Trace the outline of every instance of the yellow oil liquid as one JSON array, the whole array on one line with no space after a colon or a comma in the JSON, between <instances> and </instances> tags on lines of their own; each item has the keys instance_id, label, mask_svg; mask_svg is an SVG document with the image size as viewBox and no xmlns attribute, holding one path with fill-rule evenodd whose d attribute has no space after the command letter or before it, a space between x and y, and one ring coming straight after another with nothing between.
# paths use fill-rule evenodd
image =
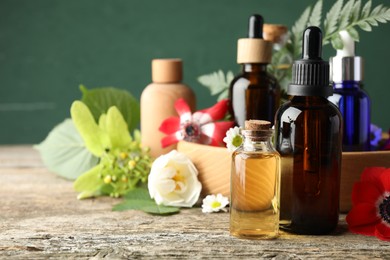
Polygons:
<instances>
[{"instance_id":1,"label":"yellow oil liquid","mask_svg":"<svg viewBox=\"0 0 390 260\"><path fill-rule=\"evenodd\" d=\"M279 223L279 193L280 171L280 158L278 154L266 153L267 154L246 152L244 153L234 153L233 158L231 184L231 190L230 233L235 236L243 238L260 239L270 239L278 237Z\"/></svg>"}]
</instances>

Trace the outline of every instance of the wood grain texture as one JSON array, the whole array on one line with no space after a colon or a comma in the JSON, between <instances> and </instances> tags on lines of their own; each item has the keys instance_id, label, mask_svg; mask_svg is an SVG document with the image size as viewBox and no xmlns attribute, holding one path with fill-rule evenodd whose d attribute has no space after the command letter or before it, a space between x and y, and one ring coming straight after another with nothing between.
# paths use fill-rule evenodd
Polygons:
<instances>
[{"instance_id":1,"label":"wood grain texture","mask_svg":"<svg viewBox=\"0 0 390 260\"><path fill-rule=\"evenodd\" d=\"M348 232L343 215L340 219L340 225L334 234L327 236L298 236L282 233L279 239L268 241L242 240L230 236L228 230L229 215L225 213L217 214L203 214L200 208L187 209L176 215L165 217L149 215L138 211L112 212L111 207L120 200L105 198L77 201L71 183L47 171L42 164L36 151L29 147L0 147L0 178L1 182L0 195L0 259L116 259L141 258L158 259L162 258L199 259L203 258L288 259L318 258L335 259L353 258L358 259L388 259L390 255L390 243L380 241L375 238L356 235Z\"/></svg>"}]
</instances>

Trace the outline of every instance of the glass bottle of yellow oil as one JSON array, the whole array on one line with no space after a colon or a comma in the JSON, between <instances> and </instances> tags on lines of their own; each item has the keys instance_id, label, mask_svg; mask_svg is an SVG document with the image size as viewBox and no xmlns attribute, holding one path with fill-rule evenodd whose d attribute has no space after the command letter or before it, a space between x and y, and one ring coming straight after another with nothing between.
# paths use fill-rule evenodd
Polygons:
<instances>
[{"instance_id":1,"label":"glass bottle of yellow oil","mask_svg":"<svg viewBox=\"0 0 390 260\"><path fill-rule=\"evenodd\" d=\"M271 123L267 121L259 120L247 120L245 123L245 130L241 130L244 137L244 144L234 152L232 156L231 189L230 222L230 234L237 237L252 239L272 239L277 237L279 228L279 205L280 183L280 155L273 147L271 143L271 138L274 130L270 129Z\"/></svg>"}]
</instances>

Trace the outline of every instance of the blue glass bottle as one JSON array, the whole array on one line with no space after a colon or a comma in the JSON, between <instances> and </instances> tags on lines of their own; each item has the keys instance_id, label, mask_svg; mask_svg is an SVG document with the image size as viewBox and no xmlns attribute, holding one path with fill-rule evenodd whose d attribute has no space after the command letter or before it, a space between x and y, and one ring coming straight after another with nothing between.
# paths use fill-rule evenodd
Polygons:
<instances>
[{"instance_id":1,"label":"blue glass bottle","mask_svg":"<svg viewBox=\"0 0 390 260\"><path fill-rule=\"evenodd\" d=\"M370 150L370 108L371 106L369 97L363 89L363 60L360 56L355 56L355 50L354 41L346 31L341 31L340 35L344 45L343 49L337 51L337 55L330 60L331 70L331 78L333 82L334 94L328 98L331 101L338 106L343 118L344 123L343 130L343 151L366 151Z\"/></svg>"},{"instance_id":2,"label":"blue glass bottle","mask_svg":"<svg viewBox=\"0 0 390 260\"><path fill-rule=\"evenodd\" d=\"M337 105L342 115L344 123L343 132L343 151L366 151L370 150L370 99L366 92L362 88L361 82L357 81L344 81L341 83L333 83L334 93L330 100Z\"/></svg>"}]
</instances>

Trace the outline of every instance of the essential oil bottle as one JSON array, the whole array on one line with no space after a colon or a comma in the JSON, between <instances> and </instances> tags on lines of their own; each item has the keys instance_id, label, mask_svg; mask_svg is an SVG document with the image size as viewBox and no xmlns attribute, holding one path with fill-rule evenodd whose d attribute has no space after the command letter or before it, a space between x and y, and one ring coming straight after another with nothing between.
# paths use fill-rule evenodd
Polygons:
<instances>
[{"instance_id":1,"label":"essential oil bottle","mask_svg":"<svg viewBox=\"0 0 390 260\"><path fill-rule=\"evenodd\" d=\"M337 55L330 60L331 70L331 80L333 81L334 93L328 99L338 106L343 118L344 123L343 132L343 151L365 151L370 150L370 109L371 104L369 96L363 89L363 58L355 55L355 43L347 31L341 31L340 35L344 45L343 50L337 50Z\"/></svg>"},{"instance_id":2,"label":"essential oil bottle","mask_svg":"<svg viewBox=\"0 0 390 260\"><path fill-rule=\"evenodd\" d=\"M338 108L326 98L332 94L333 89L329 82L329 63L321 59L322 47L322 31L317 27L308 27L303 33L303 44L302 59L295 61L293 65L292 82L288 88L288 94L293 96L290 101L281 106L276 115L275 124L276 135L275 139L277 151L281 154L281 189L280 212L280 225L283 230L299 234L326 234L331 232L336 228L339 217L339 204L342 140L342 118Z\"/></svg>"},{"instance_id":3,"label":"essential oil bottle","mask_svg":"<svg viewBox=\"0 0 390 260\"><path fill-rule=\"evenodd\" d=\"M243 127L245 120L254 119L271 121L273 124L275 114L280 104L280 87L276 79L267 72L267 65L271 62L272 54L272 42L263 40L263 20L262 16L254 14L249 19L249 23L248 38L239 39L237 51L237 63L242 65L242 72L234 78L230 85L229 92L230 105L229 110L232 118L238 126Z\"/></svg>"},{"instance_id":4,"label":"essential oil bottle","mask_svg":"<svg viewBox=\"0 0 390 260\"><path fill-rule=\"evenodd\" d=\"M255 239L272 239L278 237L279 223L279 203L280 181L280 157L277 151L273 147L271 143L271 138L274 130L270 129L271 123L267 121L257 120L245 121L245 128L242 132L244 136L244 144L234 152L232 156L231 187L230 222L230 231L231 235L242 238Z\"/></svg>"}]
</instances>

